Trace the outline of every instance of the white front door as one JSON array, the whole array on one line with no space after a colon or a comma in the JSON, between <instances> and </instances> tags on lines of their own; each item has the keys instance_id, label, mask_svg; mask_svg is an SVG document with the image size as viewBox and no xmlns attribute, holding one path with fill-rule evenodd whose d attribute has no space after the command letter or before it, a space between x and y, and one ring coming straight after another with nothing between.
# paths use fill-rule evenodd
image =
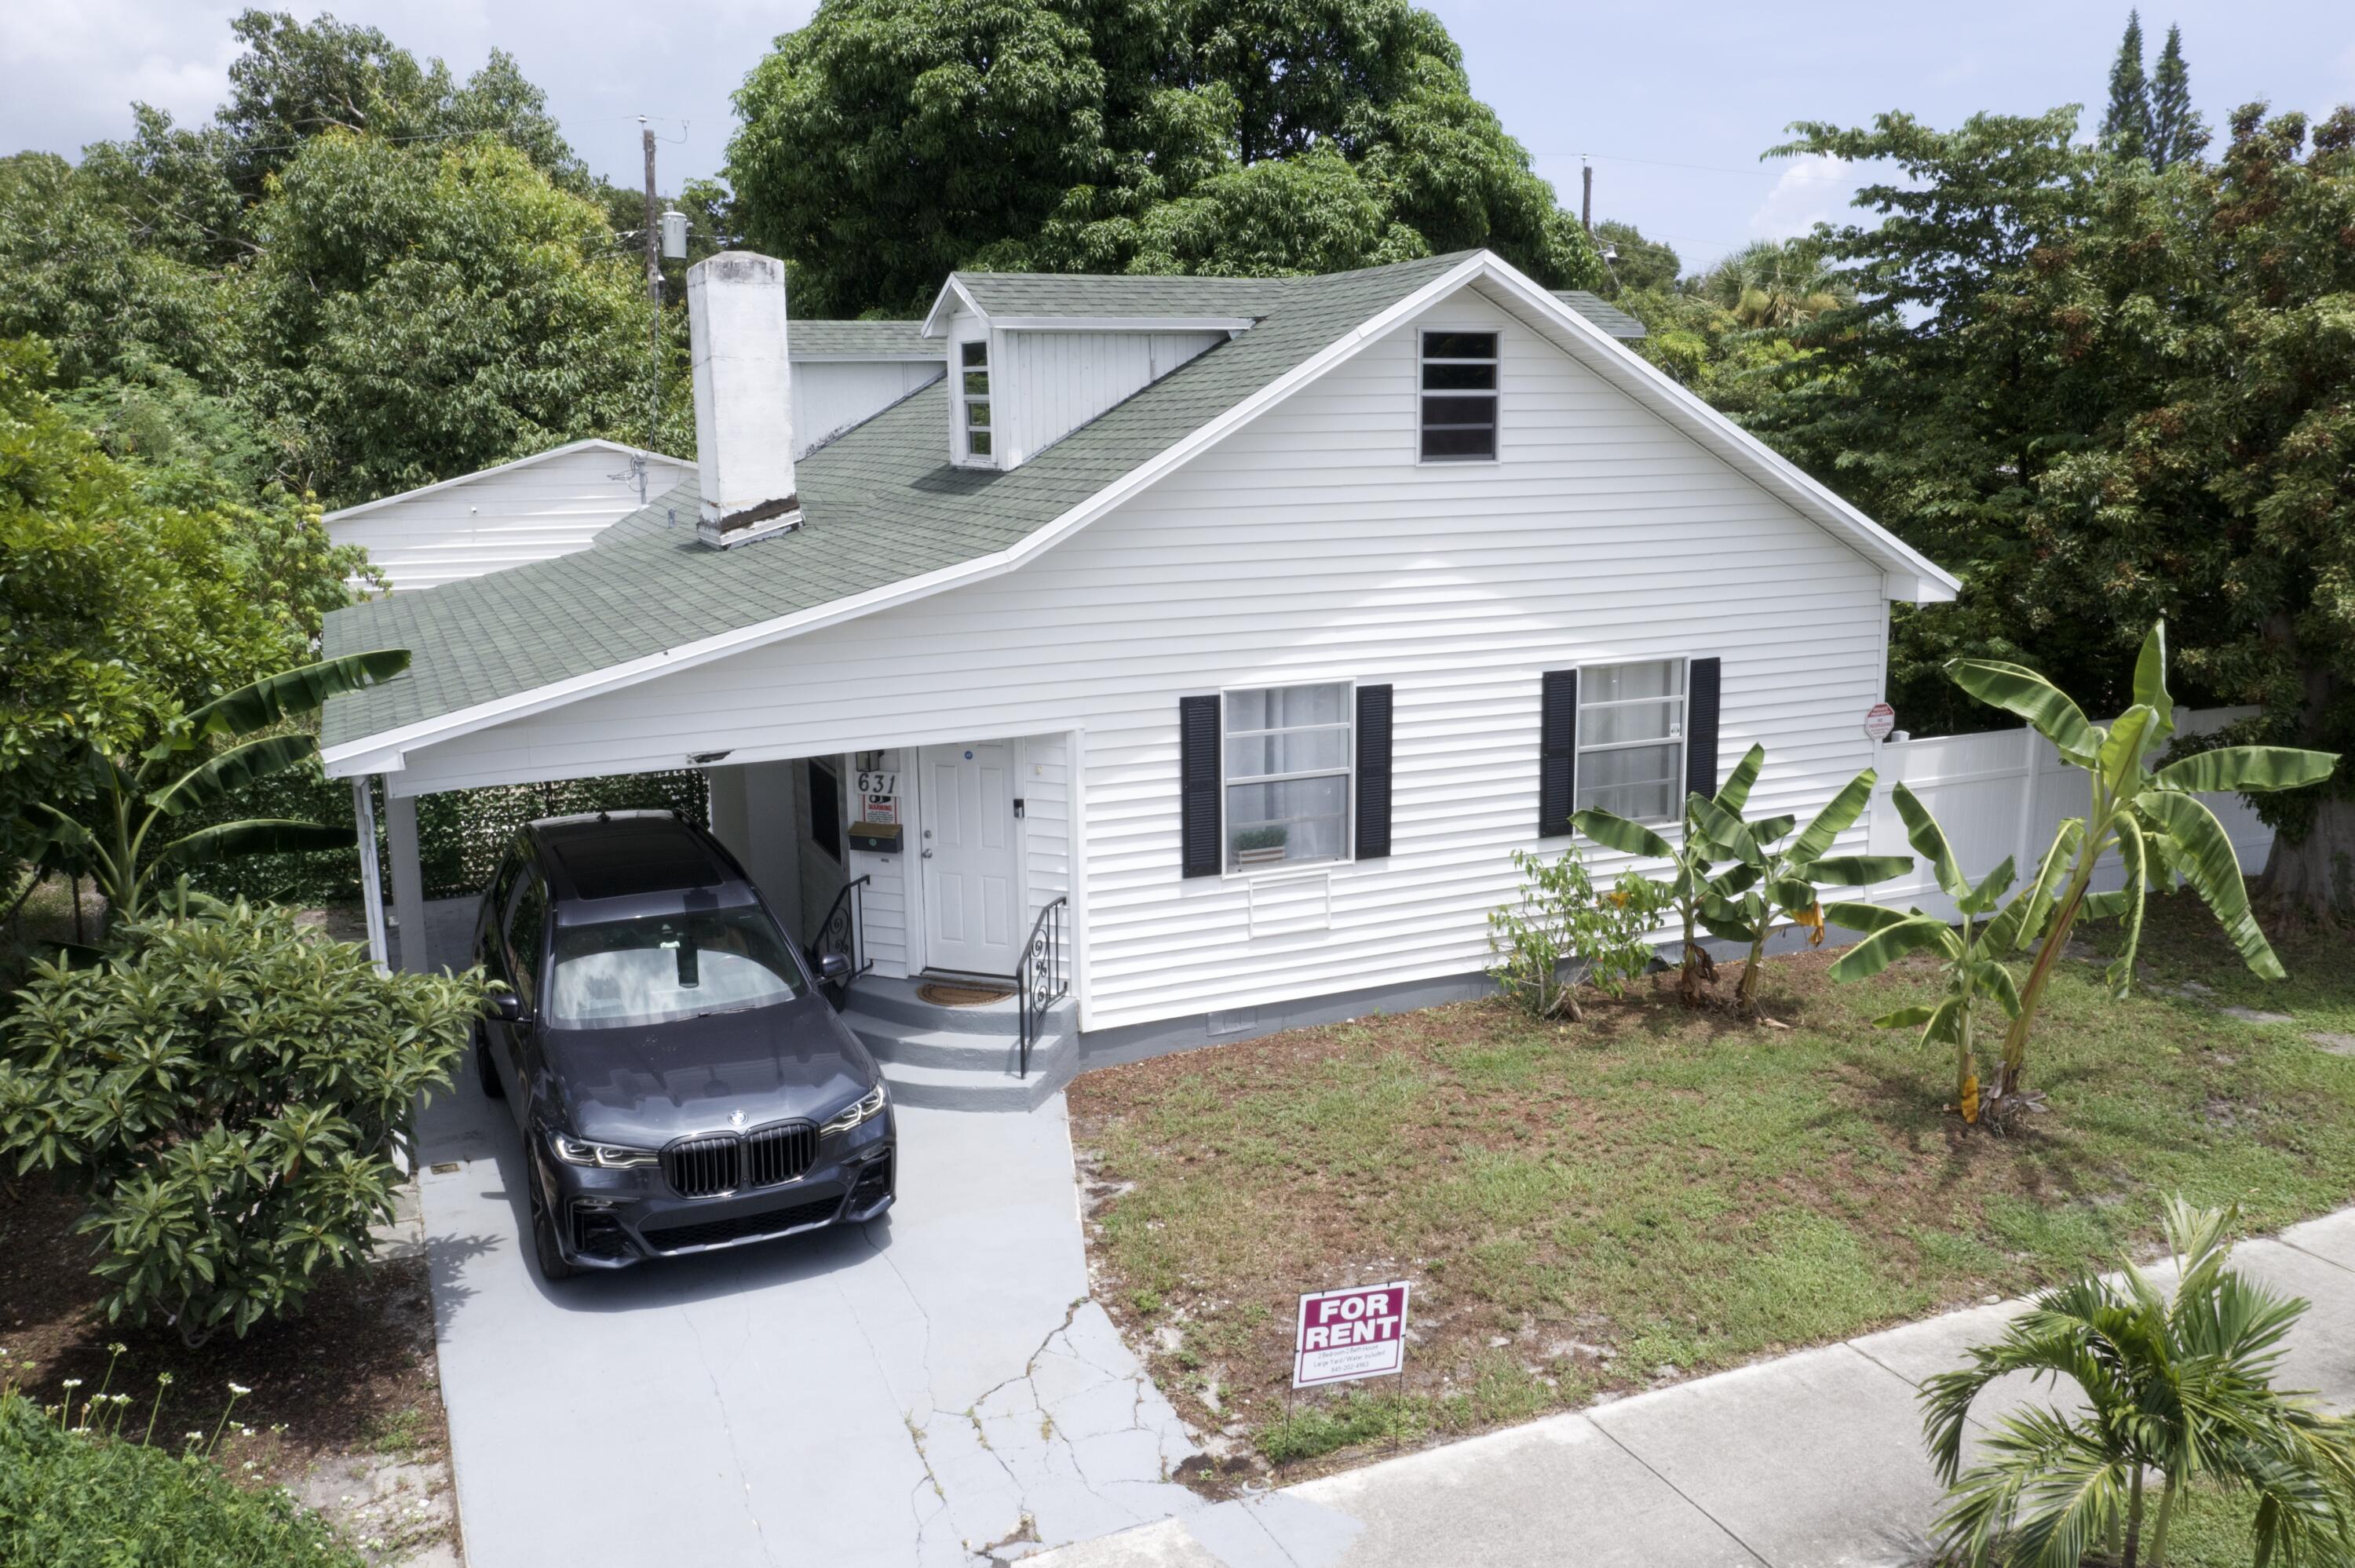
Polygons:
<instances>
[{"instance_id":1,"label":"white front door","mask_svg":"<svg viewBox=\"0 0 2355 1568\"><path fill-rule=\"evenodd\" d=\"M1020 928L1020 834L1013 806L1015 758L1008 742L984 742L968 745L924 747L922 755L920 849L927 938L926 964L932 969L984 975L1013 975L1024 932Z\"/></svg>"}]
</instances>

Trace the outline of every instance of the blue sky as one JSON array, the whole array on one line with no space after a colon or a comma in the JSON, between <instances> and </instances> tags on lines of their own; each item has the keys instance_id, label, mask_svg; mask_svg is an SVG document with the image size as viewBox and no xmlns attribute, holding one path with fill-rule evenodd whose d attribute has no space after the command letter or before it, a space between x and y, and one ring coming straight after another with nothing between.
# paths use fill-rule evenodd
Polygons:
<instances>
[{"instance_id":1,"label":"blue sky","mask_svg":"<svg viewBox=\"0 0 2355 1568\"><path fill-rule=\"evenodd\" d=\"M1597 216L1631 220L1699 264L1758 236L1792 233L1843 211L1854 172L1812 161L1760 164L1758 154L1800 117L1854 122L1895 107L1944 125L1980 109L2030 113L2068 101L2099 105L2126 6L1988 0L1965 6L1835 4L1795 11L1696 0L1668 5L1568 6L1534 0L1437 0L1433 5L1463 48L1474 84L1574 208L1582 153L1594 159ZM639 167L637 113L656 114L665 176L718 172L732 122L728 95L775 35L805 20L811 5L737 0L342 0L336 15L380 26L418 55L440 55L463 75L496 47L507 48L546 90L569 138L598 171L634 184ZM90 140L123 133L134 97L168 108L184 121L206 116L220 98L232 49L226 21L240 6L206 0L76 0L72 5L0 5L0 147L74 151ZM2316 112L2355 99L2355 6L2339 0L2206 0L2146 11L2153 52L2169 20L2182 25L2196 100L2212 123L2253 97Z\"/></svg>"}]
</instances>

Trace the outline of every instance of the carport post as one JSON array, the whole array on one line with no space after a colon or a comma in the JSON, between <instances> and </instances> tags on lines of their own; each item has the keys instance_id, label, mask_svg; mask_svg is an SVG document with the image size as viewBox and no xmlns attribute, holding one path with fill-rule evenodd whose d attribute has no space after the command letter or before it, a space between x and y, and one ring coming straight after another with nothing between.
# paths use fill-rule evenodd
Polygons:
<instances>
[{"instance_id":1,"label":"carport post","mask_svg":"<svg viewBox=\"0 0 2355 1568\"><path fill-rule=\"evenodd\" d=\"M389 972L389 948L376 837L376 818L368 775L361 774L352 779L355 817L360 863L360 880L370 954L379 974Z\"/></svg>"},{"instance_id":2,"label":"carport post","mask_svg":"<svg viewBox=\"0 0 2355 1568\"><path fill-rule=\"evenodd\" d=\"M401 938L400 967L406 972L423 973L430 968L419 839L416 798L393 794L387 779L386 821L395 916Z\"/></svg>"}]
</instances>

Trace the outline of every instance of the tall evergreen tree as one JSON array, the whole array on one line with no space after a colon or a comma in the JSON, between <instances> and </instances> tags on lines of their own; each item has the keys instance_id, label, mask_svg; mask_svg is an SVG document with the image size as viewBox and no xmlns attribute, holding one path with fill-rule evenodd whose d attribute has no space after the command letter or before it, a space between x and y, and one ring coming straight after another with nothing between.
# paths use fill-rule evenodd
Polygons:
<instances>
[{"instance_id":1,"label":"tall evergreen tree","mask_svg":"<svg viewBox=\"0 0 2355 1568\"><path fill-rule=\"evenodd\" d=\"M2109 104L2101 126L2103 142L2122 157L2147 157L2151 155L2152 109L2144 64L2144 43L2138 11L2132 11L2111 73Z\"/></svg>"},{"instance_id":2,"label":"tall evergreen tree","mask_svg":"<svg viewBox=\"0 0 2355 1568\"><path fill-rule=\"evenodd\" d=\"M2155 68L2150 94L2151 139L2149 152L2154 166L2160 169L2198 157L2211 139L2203 120L2192 107L2188 84L2188 71L2181 51L2179 26L2171 26Z\"/></svg>"}]
</instances>

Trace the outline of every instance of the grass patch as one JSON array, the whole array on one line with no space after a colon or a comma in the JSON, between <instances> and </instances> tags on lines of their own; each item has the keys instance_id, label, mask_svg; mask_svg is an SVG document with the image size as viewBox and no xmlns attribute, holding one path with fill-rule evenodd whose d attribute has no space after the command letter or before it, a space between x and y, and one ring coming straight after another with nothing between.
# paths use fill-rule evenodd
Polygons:
<instances>
[{"instance_id":1,"label":"grass patch","mask_svg":"<svg viewBox=\"0 0 2355 1568\"><path fill-rule=\"evenodd\" d=\"M2346 938L2319 932L2282 943L2289 984L2245 980L2202 909L2185 897L2155 898L2145 943L2154 982L2209 984L2209 996L2140 991L2123 1005L2105 1001L2096 961L2067 960L2054 979L2028 1068L2051 1107L2011 1138L1966 1131L1942 1107L1951 1064L1869 1019L1928 994L1928 975L1902 964L1870 984L1833 986L1824 954L1772 960L1764 992L1780 1031L1679 1008L1664 984L1593 1007L1584 1026L1540 1025L1497 1002L1468 1003L1212 1048L1084 1075L1069 1091L1078 1144L1108 1196L1090 1217L1100 1292L1188 1417L1292 1464L1473 1430L1923 1315L1993 1293L2018 1294L2155 1242L2162 1197L2239 1205L2254 1231L2332 1209L2355 1196L2355 1059L2318 1049L2309 1029L2355 1029L2355 969ZM1301 1291L1398 1277L1414 1282L1414 1341L1395 1387L1287 1396L1293 1298ZM2221 1014L2221 1001L2293 1013L2292 1025L2254 1026ZM1181 1331L1183 1358L1155 1350L1144 1311Z\"/></svg>"}]
</instances>

